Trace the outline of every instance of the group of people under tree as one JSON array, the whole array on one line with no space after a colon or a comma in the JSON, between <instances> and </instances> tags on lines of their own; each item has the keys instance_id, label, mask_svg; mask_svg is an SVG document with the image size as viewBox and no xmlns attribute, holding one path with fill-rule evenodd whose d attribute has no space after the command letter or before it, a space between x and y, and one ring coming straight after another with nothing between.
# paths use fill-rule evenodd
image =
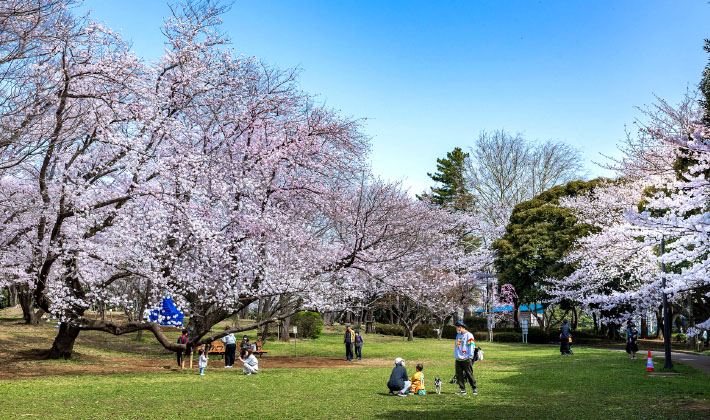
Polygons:
<instances>
[{"instance_id":1,"label":"group of people under tree","mask_svg":"<svg viewBox=\"0 0 710 420\"><path fill-rule=\"evenodd\" d=\"M242 340L239 345L240 349L239 359L243 364L243 373L246 375L258 374L258 360L254 354L254 350L247 335L244 335ZM231 332L220 339L224 345L224 356L225 368L232 368L236 358L236 351L237 347L235 335ZM200 369L200 375L204 375L204 369L207 365L208 355L209 350L203 349L198 349L198 366ZM177 344L185 344L187 340L187 330L183 329L181 334L177 340ZM183 368L183 352L176 352L177 358L177 366ZM224 330L226 331L230 330L228 326Z\"/></svg>"}]
</instances>

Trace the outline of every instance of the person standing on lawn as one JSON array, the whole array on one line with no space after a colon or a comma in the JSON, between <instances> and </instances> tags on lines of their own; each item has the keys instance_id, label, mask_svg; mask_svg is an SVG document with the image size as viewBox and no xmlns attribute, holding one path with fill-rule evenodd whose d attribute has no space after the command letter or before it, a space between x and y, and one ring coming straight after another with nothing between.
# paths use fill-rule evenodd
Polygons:
<instances>
[{"instance_id":1,"label":"person standing on lawn","mask_svg":"<svg viewBox=\"0 0 710 420\"><path fill-rule=\"evenodd\" d=\"M209 359L206 352L204 352L201 348L198 352L199 357L198 359L199 375L205 376L204 375L204 371L207 366L208 361Z\"/></svg>"},{"instance_id":2,"label":"person standing on lawn","mask_svg":"<svg viewBox=\"0 0 710 420\"><path fill-rule=\"evenodd\" d=\"M236 345L236 339L233 333L230 333L221 339L225 346L225 358L224 356L225 364L225 368L232 368L235 361ZM227 326L225 326L225 330L228 330L230 328Z\"/></svg>"},{"instance_id":3,"label":"person standing on lawn","mask_svg":"<svg viewBox=\"0 0 710 420\"><path fill-rule=\"evenodd\" d=\"M362 349L363 343L364 341L362 336L360 335L359 330L355 330L355 337L354 342L355 356L359 359L357 360L362 360Z\"/></svg>"},{"instance_id":4,"label":"person standing on lawn","mask_svg":"<svg viewBox=\"0 0 710 420\"><path fill-rule=\"evenodd\" d=\"M351 329L349 323L346 327L344 342L346 349L346 360L351 361L354 359L353 354L353 346L355 339L355 332Z\"/></svg>"},{"instance_id":5,"label":"person standing on lawn","mask_svg":"<svg viewBox=\"0 0 710 420\"><path fill-rule=\"evenodd\" d=\"M180 344L186 344L187 341L186 336L187 331L188 330L184 329L182 331L182 335L178 338L177 343ZM177 361L178 367L182 367L183 351L182 353L181 351L176 353L177 357Z\"/></svg>"},{"instance_id":6,"label":"person standing on lawn","mask_svg":"<svg viewBox=\"0 0 710 420\"><path fill-rule=\"evenodd\" d=\"M473 334L466 330L466 326L462 321L458 321L454 324L456 327L457 333L455 345L455 367L457 383L461 390L455 394L460 395L467 395L465 386L466 380L470 384L473 390L473 395L477 395L477 382L474 377L472 368L473 366L473 359L475 351L475 340Z\"/></svg>"},{"instance_id":7,"label":"person standing on lawn","mask_svg":"<svg viewBox=\"0 0 710 420\"><path fill-rule=\"evenodd\" d=\"M635 355L639 350L637 341L638 339L638 331L632 322L629 322L627 326L626 349L627 353L631 354L631 361L636 359Z\"/></svg>"},{"instance_id":8,"label":"person standing on lawn","mask_svg":"<svg viewBox=\"0 0 710 420\"><path fill-rule=\"evenodd\" d=\"M567 319L564 319L561 327L560 328L560 338L561 344L560 349L561 355L565 355L570 354L569 347L569 343L571 335L570 331L570 327Z\"/></svg>"}]
</instances>

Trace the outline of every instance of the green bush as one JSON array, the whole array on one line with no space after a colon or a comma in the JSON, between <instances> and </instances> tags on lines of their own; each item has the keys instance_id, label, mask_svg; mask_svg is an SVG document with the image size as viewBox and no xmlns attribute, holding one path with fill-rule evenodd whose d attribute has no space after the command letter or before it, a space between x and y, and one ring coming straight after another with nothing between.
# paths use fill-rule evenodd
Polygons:
<instances>
[{"instance_id":1,"label":"green bush","mask_svg":"<svg viewBox=\"0 0 710 420\"><path fill-rule=\"evenodd\" d=\"M467 326L467 331L477 331L481 330L482 331L487 329L487 321L485 317L477 316L473 316L469 317L465 317L463 321Z\"/></svg>"},{"instance_id":2,"label":"green bush","mask_svg":"<svg viewBox=\"0 0 710 420\"><path fill-rule=\"evenodd\" d=\"M522 334L515 332L501 332L495 333L494 331L493 338L493 342L522 342Z\"/></svg>"},{"instance_id":3,"label":"green bush","mask_svg":"<svg viewBox=\"0 0 710 420\"><path fill-rule=\"evenodd\" d=\"M415 337L424 338L436 338L437 336L435 329L438 327L430 324L420 324L415 328L413 333Z\"/></svg>"},{"instance_id":4,"label":"green bush","mask_svg":"<svg viewBox=\"0 0 710 420\"><path fill-rule=\"evenodd\" d=\"M455 326L451 325L445 325L443 328L442 335L442 339L455 339L457 335L457 332Z\"/></svg>"},{"instance_id":5,"label":"green bush","mask_svg":"<svg viewBox=\"0 0 710 420\"><path fill-rule=\"evenodd\" d=\"M388 335L405 336L406 332L405 328L401 326L389 324L381 324L377 323L376 326L376 333L384 335Z\"/></svg>"},{"instance_id":6,"label":"green bush","mask_svg":"<svg viewBox=\"0 0 710 420\"><path fill-rule=\"evenodd\" d=\"M301 333L302 337L317 339L322 332L323 324L323 320L319 313L310 311L300 311L291 317L291 324L298 327L298 331Z\"/></svg>"},{"instance_id":7,"label":"green bush","mask_svg":"<svg viewBox=\"0 0 710 420\"><path fill-rule=\"evenodd\" d=\"M672 341L683 343L687 342L687 337L685 333L674 333L670 336L672 336Z\"/></svg>"}]
</instances>

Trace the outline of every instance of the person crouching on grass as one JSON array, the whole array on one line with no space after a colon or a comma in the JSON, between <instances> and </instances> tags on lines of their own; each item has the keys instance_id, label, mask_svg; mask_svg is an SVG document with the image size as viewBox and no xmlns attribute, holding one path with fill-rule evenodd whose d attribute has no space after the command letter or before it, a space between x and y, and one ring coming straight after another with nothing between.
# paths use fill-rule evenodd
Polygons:
<instances>
[{"instance_id":1,"label":"person crouching on grass","mask_svg":"<svg viewBox=\"0 0 710 420\"><path fill-rule=\"evenodd\" d=\"M204 371L207 365L207 363L209 359L206 352L205 352L201 348L198 352L199 358L198 363L199 371L199 375L204 375Z\"/></svg>"},{"instance_id":2,"label":"person crouching on grass","mask_svg":"<svg viewBox=\"0 0 710 420\"><path fill-rule=\"evenodd\" d=\"M473 334L466 330L466 326L462 321L458 321L454 324L456 327L457 333L455 345L455 363L456 377L460 390L455 394L462 395L466 395L465 382L467 380L473 389L473 395L477 395L477 382L474 377L472 368L475 349L475 342Z\"/></svg>"},{"instance_id":3,"label":"person crouching on grass","mask_svg":"<svg viewBox=\"0 0 710 420\"><path fill-rule=\"evenodd\" d=\"M246 375L253 375L258 373L258 362L257 358L253 355L253 350L249 349L246 352L246 359L240 359L243 363L243 373Z\"/></svg>"},{"instance_id":4,"label":"person crouching on grass","mask_svg":"<svg viewBox=\"0 0 710 420\"><path fill-rule=\"evenodd\" d=\"M389 395L393 395L406 396L406 392L412 383L408 379L405 363L404 359L398 357L395 360L395 366L392 371L390 378L387 384L389 391Z\"/></svg>"}]
</instances>

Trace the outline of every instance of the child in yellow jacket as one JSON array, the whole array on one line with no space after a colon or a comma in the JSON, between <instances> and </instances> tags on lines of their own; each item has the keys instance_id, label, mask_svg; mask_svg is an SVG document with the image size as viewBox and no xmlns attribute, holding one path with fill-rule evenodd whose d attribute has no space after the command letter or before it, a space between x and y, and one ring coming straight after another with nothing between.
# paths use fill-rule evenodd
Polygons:
<instances>
[{"instance_id":1,"label":"child in yellow jacket","mask_svg":"<svg viewBox=\"0 0 710 420\"><path fill-rule=\"evenodd\" d=\"M418 363L416 366L416 373L409 379L412 383L409 389L409 393L416 394L420 392L418 391L423 391L422 394L426 392L424 384L423 365Z\"/></svg>"}]
</instances>

